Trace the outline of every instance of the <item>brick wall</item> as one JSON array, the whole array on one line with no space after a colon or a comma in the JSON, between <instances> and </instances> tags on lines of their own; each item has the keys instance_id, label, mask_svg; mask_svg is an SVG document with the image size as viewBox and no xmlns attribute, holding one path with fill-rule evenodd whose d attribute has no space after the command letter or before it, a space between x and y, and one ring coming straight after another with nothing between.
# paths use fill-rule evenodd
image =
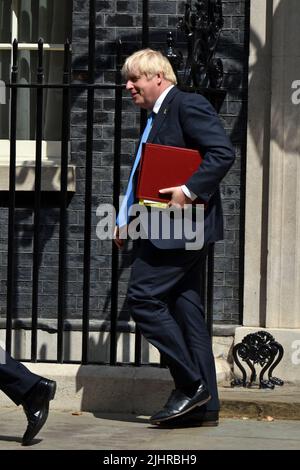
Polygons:
<instances>
[{"instance_id":1,"label":"brick wall","mask_svg":"<svg viewBox=\"0 0 300 470\"><path fill-rule=\"evenodd\" d=\"M216 322L239 323L241 294L239 286L242 273L241 243L243 213L243 172L245 157L248 42L248 18L249 0L223 1L224 26L217 54L224 59L225 77L224 85L229 93L219 115L236 148L237 158L234 166L223 182L222 187L225 221L225 240L216 244L214 318ZM96 216L96 207L103 202L112 202L114 115L114 92L109 90L95 92L95 114L93 176L92 245L91 254L91 319L109 319L110 308L111 242L98 240L96 236L96 226L99 220ZM85 167L86 104L86 93L72 93L71 143L72 161L77 167L77 190L68 209L68 226L67 255L68 265L66 281L66 318L79 320L82 316L82 303ZM102 83L113 83L115 64L115 39L122 38L123 52L125 56L141 47L142 1L130 0L97 0L96 64L96 80ZM58 242L58 210L43 209L42 244L40 283L40 317L55 318L57 310ZM19 210L17 216L17 236L18 240L17 263L18 282L16 297L16 316L22 317L27 316L31 305L32 215L30 211ZM157 48L165 48L167 31L173 31L177 46L184 51L185 43L183 34L176 30L176 24L184 9L184 1L150 1L149 32L149 46ZM73 63L74 77L78 78L87 67L88 51L88 2L84 0L73 0ZM140 116L128 97L124 93L123 110L121 173L123 190L127 180L139 133ZM129 316L125 300L130 261L131 245L120 258L119 301L120 319L127 320ZM1 228L2 279L5 279L5 238L6 230ZM5 282L2 281L0 296L0 310L5 313ZM1 210L3 217L7 217L7 211Z\"/></svg>"}]
</instances>

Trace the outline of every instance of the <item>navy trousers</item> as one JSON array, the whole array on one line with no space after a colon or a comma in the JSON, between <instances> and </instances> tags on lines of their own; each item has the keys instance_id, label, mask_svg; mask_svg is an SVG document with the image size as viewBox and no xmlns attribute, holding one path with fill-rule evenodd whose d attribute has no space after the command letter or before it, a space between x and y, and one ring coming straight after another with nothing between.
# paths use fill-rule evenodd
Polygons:
<instances>
[{"instance_id":1,"label":"navy trousers","mask_svg":"<svg viewBox=\"0 0 300 470\"><path fill-rule=\"evenodd\" d=\"M136 322L141 332L161 353L165 359L175 383L175 388L184 388L199 380L206 384L212 398L204 407L208 410L219 410L219 403L216 379L215 365L210 337L204 319L203 306L200 293L201 279L201 267L206 255L207 247L199 251L188 251L183 249L163 250L156 248L149 240L139 240L132 270L128 293L128 302L132 312L132 317Z\"/></svg>"},{"instance_id":2,"label":"navy trousers","mask_svg":"<svg viewBox=\"0 0 300 470\"><path fill-rule=\"evenodd\" d=\"M38 382L40 381L41 377L31 372L21 363L15 360L7 353L2 350L1 353L1 357L5 355L5 361L1 361L0 366L0 389L18 406L22 401L27 392Z\"/></svg>"}]
</instances>

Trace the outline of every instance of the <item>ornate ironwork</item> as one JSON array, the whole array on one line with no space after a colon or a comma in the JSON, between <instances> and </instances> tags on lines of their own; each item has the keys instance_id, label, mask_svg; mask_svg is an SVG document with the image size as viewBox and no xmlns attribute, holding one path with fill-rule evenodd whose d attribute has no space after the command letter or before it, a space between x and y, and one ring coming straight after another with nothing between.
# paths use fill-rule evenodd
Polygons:
<instances>
[{"instance_id":1,"label":"ornate ironwork","mask_svg":"<svg viewBox=\"0 0 300 470\"><path fill-rule=\"evenodd\" d=\"M274 389L275 385L281 386L285 383L279 378L272 376L273 371L283 357L284 350L281 344L277 342L271 334L265 331L257 331L259 332L249 334L243 338L242 342L235 345L233 349L233 355L235 363L242 373L242 379L236 378L231 382L232 387L237 386L250 387L255 383L257 376L255 366L258 365L262 367L259 377L258 383L260 388L267 388ZM247 383L247 373L239 359L246 363L250 369L251 373L250 379ZM264 379L264 375L267 372L268 379Z\"/></svg>"},{"instance_id":2,"label":"ornate ironwork","mask_svg":"<svg viewBox=\"0 0 300 470\"><path fill-rule=\"evenodd\" d=\"M178 75L178 72L181 67L183 63L183 56L182 52L178 49L175 48L175 43L172 32L169 32L167 36L167 44L166 55L168 58L172 66L174 71L177 78L178 83L181 84L181 81Z\"/></svg>"},{"instance_id":3,"label":"ornate ironwork","mask_svg":"<svg viewBox=\"0 0 300 470\"><path fill-rule=\"evenodd\" d=\"M198 89L203 88L219 89L222 85L223 79L223 64L221 59L214 58L217 45L223 25L222 4L222 0L198 0L194 2L190 0L185 3L185 12L183 17L179 20L178 27L184 32L187 39L187 54L183 76L179 81L180 86ZM169 33L167 54L177 75L179 67L182 63L182 53L174 49L174 42L172 37L172 33Z\"/></svg>"}]
</instances>

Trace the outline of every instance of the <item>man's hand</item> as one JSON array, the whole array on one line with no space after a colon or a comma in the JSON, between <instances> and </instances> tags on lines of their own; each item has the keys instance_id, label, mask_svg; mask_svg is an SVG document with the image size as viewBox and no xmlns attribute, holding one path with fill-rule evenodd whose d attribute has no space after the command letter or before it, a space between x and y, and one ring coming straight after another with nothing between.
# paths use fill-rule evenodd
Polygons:
<instances>
[{"instance_id":1,"label":"man's hand","mask_svg":"<svg viewBox=\"0 0 300 470\"><path fill-rule=\"evenodd\" d=\"M118 226L116 226L114 230L114 242L118 248L118 249L122 249L124 245L124 239L120 239L119 237L120 233L120 230Z\"/></svg>"},{"instance_id":2,"label":"man's hand","mask_svg":"<svg viewBox=\"0 0 300 470\"><path fill-rule=\"evenodd\" d=\"M183 208L185 204L191 204L192 200L185 195L181 188L181 185L176 187L165 188L160 190L159 191L160 194L171 194L171 199L169 203L168 202L168 207L174 206L179 209Z\"/></svg>"}]
</instances>

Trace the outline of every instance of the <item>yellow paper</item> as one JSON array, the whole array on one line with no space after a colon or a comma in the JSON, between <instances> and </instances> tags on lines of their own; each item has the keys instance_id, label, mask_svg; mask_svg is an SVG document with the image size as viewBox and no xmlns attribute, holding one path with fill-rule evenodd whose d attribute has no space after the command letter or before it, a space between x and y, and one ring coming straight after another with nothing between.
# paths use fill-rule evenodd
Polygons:
<instances>
[{"instance_id":1,"label":"yellow paper","mask_svg":"<svg viewBox=\"0 0 300 470\"><path fill-rule=\"evenodd\" d=\"M140 199L139 202L140 205L143 205L152 207L156 207L164 209L168 207L168 203L155 201L144 199Z\"/></svg>"}]
</instances>

